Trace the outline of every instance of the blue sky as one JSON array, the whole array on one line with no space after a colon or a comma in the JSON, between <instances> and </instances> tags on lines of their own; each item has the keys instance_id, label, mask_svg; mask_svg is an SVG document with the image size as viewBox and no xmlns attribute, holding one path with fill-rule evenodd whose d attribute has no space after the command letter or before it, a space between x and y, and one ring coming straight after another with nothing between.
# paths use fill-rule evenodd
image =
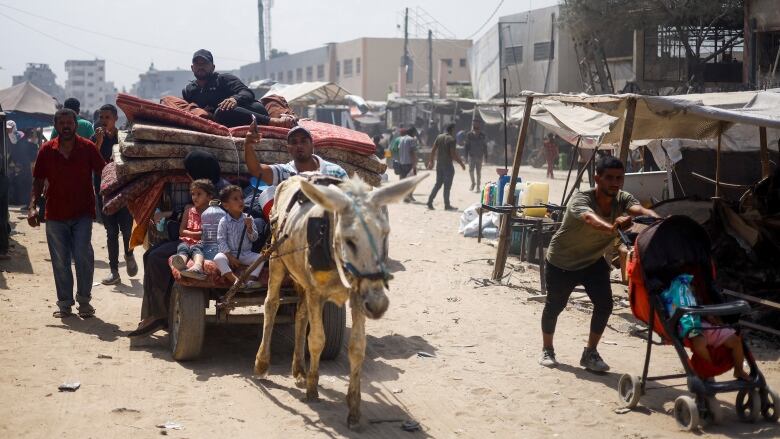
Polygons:
<instances>
[{"instance_id":1,"label":"blue sky","mask_svg":"<svg viewBox=\"0 0 780 439\"><path fill-rule=\"evenodd\" d=\"M48 63L57 75L60 85L65 82L64 63L66 59L107 59L107 79L115 81L119 89L130 87L153 61L158 69L190 68L189 54L199 48L211 48L218 68L231 69L258 59L256 0L144 0L122 1L98 0L0 0L0 88L11 86L11 76L22 73L27 62ZM501 7L489 23L495 23L500 16L555 4L556 0L383 0L275 0L272 10L272 43L274 48L294 52L320 46L328 42L344 41L361 37L402 37L402 9L409 6L414 14L420 8L441 23L440 33L465 38L478 30L500 3ZM412 37L418 29L422 38L427 31L424 26L411 26Z\"/></svg>"}]
</instances>

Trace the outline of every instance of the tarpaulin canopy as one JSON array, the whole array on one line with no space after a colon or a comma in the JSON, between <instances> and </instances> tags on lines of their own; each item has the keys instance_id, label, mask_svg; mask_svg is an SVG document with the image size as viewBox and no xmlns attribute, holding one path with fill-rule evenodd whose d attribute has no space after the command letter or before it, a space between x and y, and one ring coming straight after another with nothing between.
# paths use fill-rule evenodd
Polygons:
<instances>
[{"instance_id":1,"label":"tarpaulin canopy","mask_svg":"<svg viewBox=\"0 0 780 439\"><path fill-rule=\"evenodd\" d=\"M599 145L603 136L607 134L619 119L607 114L572 105L567 105L561 102L549 100L544 100L534 106L531 114L531 118L542 125L547 129L572 144L577 144L577 139L581 139L580 148L592 149Z\"/></svg>"},{"instance_id":2,"label":"tarpaulin canopy","mask_svg":"<svg viewBox=\"0 0 780 439\"><path fill-rule=\"evenodd\" d=\"M18 129L25 129L33 127L47 126L52 124L52 118L56 111L56 102L54 98L29 82L22 83L0 91L0 105L4 111L8 113L8 119L16 121Z\"/></svg>"},{"instance_id":3,"label":"tarpaulin canopy","mask_svg":"<svg viewBox=\"0 0 780 439\"><path fill-rule=\"evenodd\" d=\"M274 86L264 96L277 95L284 97L290 105L294 105L298 106L309 105L344 104L346 103L345 97L351 93L334 83L328 82L305 82L301 83L283 86L278 88Z\"/></svg>"}]
</instances>

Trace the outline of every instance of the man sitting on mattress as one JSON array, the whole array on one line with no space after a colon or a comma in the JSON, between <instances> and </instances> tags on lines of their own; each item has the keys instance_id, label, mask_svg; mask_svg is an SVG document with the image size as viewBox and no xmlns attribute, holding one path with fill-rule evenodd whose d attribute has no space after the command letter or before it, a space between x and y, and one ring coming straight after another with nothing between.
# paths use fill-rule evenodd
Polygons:
<instances>
[{"instance_id":1,"label":"man sitting on mattress","mask_svg":"<svg viewBox=\"0 0 780 439\"><path fill-rule=\"evenodd\" d=\"M186 108L191 112L201 116L210 118L223 125L230 127L249 125L254 114L260 124L284 127L292 127L295 123L295 119L287 116L272 118L262 103L256 100L253 92L235 76L231 74L215 72L214 58L209 50L201 49L194 53L191 68L195 77L182 91L182 96L191 107L195 104L197 108Z\"/></svg>"}]
</instances>

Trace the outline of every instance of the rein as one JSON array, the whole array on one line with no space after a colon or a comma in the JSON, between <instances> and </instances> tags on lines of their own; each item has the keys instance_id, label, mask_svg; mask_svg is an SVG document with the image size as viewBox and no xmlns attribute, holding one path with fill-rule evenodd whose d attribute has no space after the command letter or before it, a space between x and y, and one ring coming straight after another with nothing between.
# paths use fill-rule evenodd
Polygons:
<instances>
[{"instance_id":1,"label":"rein","mask_svg":"<svg viewBox=\"0 0 780 439\"><path fill-rule=\"evenodd\" d=\"M386 288L390 288L388 282L393 278L392 274L388 272L382 257L380 256L378 248L373 236L370 232L359 205L353 199L352 203L354 211L359 220L361 225L366 233L375 261L378 267L378 271L367 273L360 272L351 262L344 262L343 267L348 273L359 280L363 279L374 280L382 280Z\"/></svg>"}]
</instances>

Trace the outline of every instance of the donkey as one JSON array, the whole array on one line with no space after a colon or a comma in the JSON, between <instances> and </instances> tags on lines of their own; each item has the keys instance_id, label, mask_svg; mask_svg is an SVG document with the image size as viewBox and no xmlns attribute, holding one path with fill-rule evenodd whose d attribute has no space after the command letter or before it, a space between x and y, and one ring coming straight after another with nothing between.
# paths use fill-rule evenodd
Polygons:
<instances>
[{"instance_id":1,"label":"donkey","mask_svg":"<svg viewBox=\"0 0 780 439\"><path fill-rule=\"evenodd\" d=\"M301 297L295 316L295 344L292 362L292 374L298 387L306 387L306 401L318 401L318 372L320 357L325 341L322 317L322 305L328 300L342 307L349 298L351 310L352 324L348 352L350 367L350 381L347 396L349 412L347 423L350 428L358 427L360 419L360 373L365 354L365 318L380 319L390 305L385 290L390 276L386 267L389 227L386 205L404 199L427 174L420 177L405 179L372 191L359 177L347 180L338 185L314 185L301 176L291 178L281 183L276 190L270 219L274 225L274 239L284 235L288 237L276 251L277 257L270 260L268 293L264 305L264 324L261 343L255 360L254 375L258 378L266 378L269 366L271 341L275 318L279 305L281 284L287 273L291 276ZM310 217L329 215L331 223L331 252L336 268L328 271L314 271L308 261L307 238L307 222ZM304 343L308 326L308 344L310 359L308 375L304 365ZM295 203L299 190L313 202L309 203Z\"/></svg>"}]
</instances>

